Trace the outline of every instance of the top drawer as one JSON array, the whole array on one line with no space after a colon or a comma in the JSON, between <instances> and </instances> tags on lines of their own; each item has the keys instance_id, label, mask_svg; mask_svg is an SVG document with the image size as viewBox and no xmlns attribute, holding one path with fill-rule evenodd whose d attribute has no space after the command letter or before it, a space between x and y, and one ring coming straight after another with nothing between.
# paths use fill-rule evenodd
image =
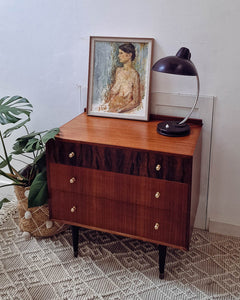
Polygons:
<instances>
[{"instance_id":1,"label":"top drawer","mask_svg":"<svg viewBox=\"0 0 240 300\"><path fill-rule=\"evenodd\" d=\"M67 165L83 167L132 175L143 176L187 183L191 182L191 175L192 162L191 157L174 156L159 152L138 150L133 149L112 147L101 145L93 145L81 143L64 142L56 139L57 140L52 140L47 143L47 162L59 163Z\"/></svg>"}]
</instances>

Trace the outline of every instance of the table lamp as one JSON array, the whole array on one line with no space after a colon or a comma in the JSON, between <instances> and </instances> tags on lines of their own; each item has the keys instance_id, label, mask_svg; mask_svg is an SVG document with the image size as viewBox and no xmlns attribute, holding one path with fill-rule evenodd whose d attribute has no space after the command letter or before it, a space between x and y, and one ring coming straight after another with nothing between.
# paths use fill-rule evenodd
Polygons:
<instances>
[{"instance_id":1,"label":"table lamp","mask_svg":"<svg viewBox=\"0 0 240 300\"><path fill-rule=\"evenodd\" d=\"M152 70L159 72L179 75L196 76L197 82L197 95L192 107L190 111L182 121L166 121L162 122L157 125L157 131L159 134L172 137L185 136L190 134L190 126L186 123L188 119L192 113L197 103L199 97L200 83L198 74L196 69L194 65L190 59L191 58L191 54L188 48L183 47L177 52L176 56L168 56L163 58L159 60L153 65Z\"/></svg>"}]
</instances>

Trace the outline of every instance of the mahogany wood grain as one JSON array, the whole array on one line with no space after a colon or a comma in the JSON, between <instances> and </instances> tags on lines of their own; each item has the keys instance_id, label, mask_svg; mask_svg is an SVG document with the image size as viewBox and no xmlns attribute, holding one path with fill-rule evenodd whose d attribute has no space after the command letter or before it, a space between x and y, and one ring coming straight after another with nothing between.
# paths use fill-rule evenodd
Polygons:
<instances>
[{"instance_id":1,"label":"mahogany wood grain","mask_svg":"<svg viewBox=\"0 0 240 300\"><path fill-rule=\"evenodd\" d=\"M51 163L50 166L50 171L51 185L50 189L75 193L77 193L82 196L84 195L99 198L113 199L111 200L131 203L137 205L142 205L146 207L159 208L167 210L172 210L175 214L175 211L182 207L181 211L185 208L185 217L187 213L187 208L188 185L181 183L138 176L128 175L102 171L87 168L75 167ZM75 181L72 184L70 181L73 177ZM156 193L159 193L159 197L156 199ZM178 203L184 199L185 203Z\"/></svg>"},{"instance_id":2,"label":"mahogany wood grain","mask_svg":"<svg viewBox=\"0 0 240 300\"><path fill-rule=\"evenodd\" d=\"M154 208L122 201L115 201L114 199L102 198L86 195L81 195L77 193L71 193L57 190L52 192L51 203L51 207L55 207L51 212L51 218L58 220L64 220L65 223L72 224L79 224L80 226L97 229L103 231L107 230L109 232L124 235L128 234L135 238L151 242L169 244L177 246L183 249L187 249L186 236L186 205L180 205L186 198L184 194L179 194L177 203L174 210L169 209ZM154 227L157 222L159 225L159 229L155 231ZM76 207L75 211L71 213L71 207Z\"/></svg>"},{"instance_id":3,"label":"mahogany wood grain","mask_svg":"<svg viewBox=\"0 0 240 300\"><path fill-rule=\"evenodd\" d=\"M61 127L60 132L57 138L65 141L78 143L97 144L129 148L150 151L158 151L156 152L175 154L182 156L193 156L196 143L199 137L201 130L201 126L197 125L191 125L191 132L189 136L183 137L171 137L171 138L158 134L156 130L159 120L149 122L130 120L115 119L91 116L87 116L86 113L83 113Z\"/></svg>"}]
</instances>

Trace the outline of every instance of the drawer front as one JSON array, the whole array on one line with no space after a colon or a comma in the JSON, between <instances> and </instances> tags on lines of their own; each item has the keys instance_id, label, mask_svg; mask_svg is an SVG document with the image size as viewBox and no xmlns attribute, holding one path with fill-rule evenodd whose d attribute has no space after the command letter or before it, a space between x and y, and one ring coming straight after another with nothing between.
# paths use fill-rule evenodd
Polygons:
<instances>
[{"instance_id":1,"label":"drawer front","mask_svg":"<svg viewBox=\"0 0 240 300\"><path fill-rule=\"evenodd\" d=\"M47 161L73 166L85 167L100 170L139 176L149 177L181 182L186 183L191 183L191 175L192 161L190 157L184 157L165 154L158 152L151 152L136 150L125 148L110 147L98 145L93 145L78 143L64 142L60 140L52 140L47 143Z\"/></svg>"},{"instance_id":2,"label":"drawer front","mask_svg":"<svg viewBox=\"0 0 240 300\"><path fill-rule=\"evenodd\" d=\"M49 170L50 189L62 191L98 198L105 198L105 199L129 203L136 205L142 205L146 207L149 207L165 209L172 209L178 202L179 195L183 195L184 202L187 202L188 189L188 185L183 183L173 182L151 178L103 171L86 168L76 167L52 163L51 162Z\"/></svg>"},{"instance_id":3,"label":"drawer front","mask_svg":"<svg viewBox=\"0 0 240 300\"><path fill-rule=\"evenodd\" d=\"M131 236L135 238L157 243L166 243L169 245L187 248L186 234L187 228L187 205L184 199L185 195L179 194L172 205L167 208L154 208L126 202L116 201L105 198L99 198L56 190L52 190L50 200L50 217L54 219L61 220L69 224L73 223L79 225L123 235Z\"/></svg>"}]
</instances>

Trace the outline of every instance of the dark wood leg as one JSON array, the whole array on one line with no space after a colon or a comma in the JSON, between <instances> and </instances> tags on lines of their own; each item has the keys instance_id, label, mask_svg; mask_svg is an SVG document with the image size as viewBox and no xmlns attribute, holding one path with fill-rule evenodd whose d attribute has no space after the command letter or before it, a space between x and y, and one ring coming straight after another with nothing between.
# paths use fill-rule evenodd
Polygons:
<instances>
[{"instance_id":1,"label":"dark wood leg","mask_svg":"<svg viewBox=\"0 0 240 300\"><path fill-rule=\"evenodd\" d=\"M78 236L79 238L78 229L80 229L76 226L72 226L72 238L73 246L74 256L77 257L78 255Z\"/></svg>"},{"instance_id":2,"label":"dark wood leg","mask_svg":"<svg viewBox=\"0 0 240 300\"><path fill-rule=\"evenodd\" d=\"M160 279L164 279L164 271L165 265L166 253L167 247L162 245L158 245L159 253L159 277Z\"/></svg>"}]
</instances>

